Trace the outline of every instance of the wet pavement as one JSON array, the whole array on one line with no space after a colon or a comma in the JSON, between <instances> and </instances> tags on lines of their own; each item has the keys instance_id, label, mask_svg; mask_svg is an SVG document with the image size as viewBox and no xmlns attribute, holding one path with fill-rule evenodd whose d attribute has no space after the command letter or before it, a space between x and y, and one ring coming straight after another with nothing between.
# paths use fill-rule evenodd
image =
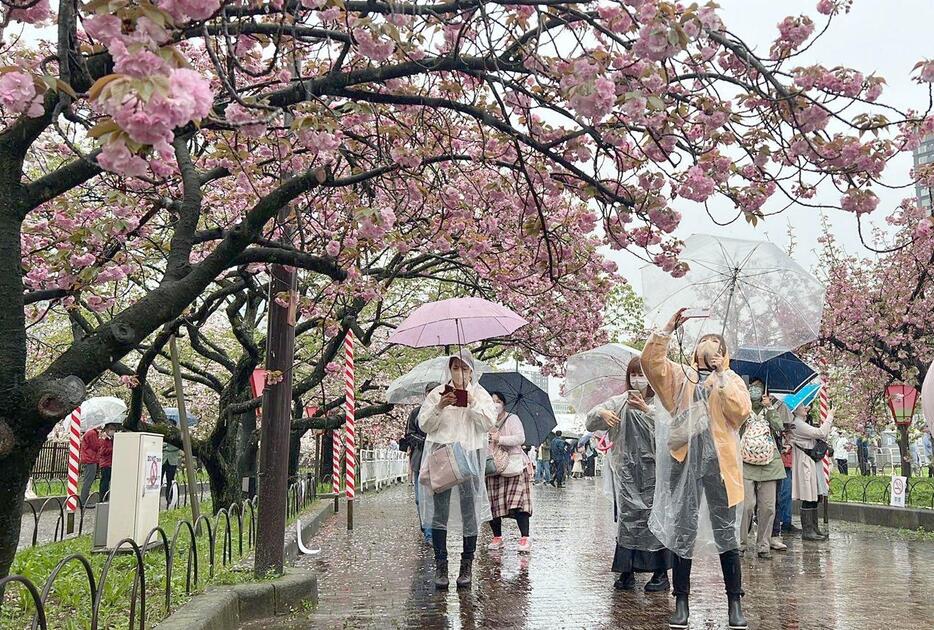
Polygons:
<instances>
[{"instance_id":1,"label":"wet pavement","mask_svg":"<svg viewBox=\"0 0 934 630\"><path fill-rule=\"evenodd\" d=\"M345 512L330 520L311 546L324 548L321 555L298 564L319 574L320 604L313 610L245 626L250 629L349 628L532 628L603 628L664 629L674 601L669 594L647 594L640 590L647 576L637 577L639 589L631 593L614 592L610 570L613 545L612 503L603 493L600 479L571 481L565 489L537 486L533 489L532 554L520 557L516 550L518 534L513 521L504 522L506 548L498 553L485 550L489 532L480 537L472 591L457 592L453 588L460 541L450 537L452 590L436 594L432 586L432 552L420 539L411 486L399 486L357 497L354 532L347 532ZM823 629L934 628L934 542L886 529L839 522L831 524L831 541L804 544L798 537L785 536L789 550L764 561L748 555L743 562L746 613L751 629L772 630ZM726 629L726 601L717 557L695 559L692 579L691 628Z\"/></svg>"}]
</instances>

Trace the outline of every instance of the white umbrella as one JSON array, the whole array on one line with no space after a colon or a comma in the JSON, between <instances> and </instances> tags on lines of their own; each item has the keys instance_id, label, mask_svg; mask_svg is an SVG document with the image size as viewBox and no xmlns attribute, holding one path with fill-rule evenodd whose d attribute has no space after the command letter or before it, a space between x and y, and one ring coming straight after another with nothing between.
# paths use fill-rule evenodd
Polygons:
<instances>
[{"instance_id":1,"label":"white umbrella","mask_svg":"<svg viewBox=\"0 0 934 630\"><path fill-rule=\"evenodd\" d=\"M394 380L388 387L386 393L387 402L395 404L419 404L425 399L426 389L429 385L439 385L448 361L449 356L440 356L419 363L408 372ZM473 377L474 382L478 382L481 375L490 371L490 366L482 361L475 361L475 371Z\"/></svg>"},{"instance_id":2,"label":"white umbrella","mask_svg":"<svg viewBox=\"0 0 934 630\"><path fill-rule=\"evenodd\" d=\"M629 362L635 357L640 356L640 352L636 349L623 344L611 343L569 357L566 364L565 396L579 413L587 413L591 408L613 396L621 394L627 390L626 378Z\"/></svg>"},{"instance_id":3,"label":"white umbrella","mask_svg":"<svg viewBox=\"0 0 934 630\"><path fill-rule=\"evenodd\" d=\"M682 278L675 278L654 265L643 267L642 274L647 326L662 327L675 311L682 307L709 309L709 317L688 320L685 326L685 348L690 347L702 334L715 333L724 335L730 350L735 352L739 347L755 350L755 360L761 362L817 339L819 335L825 289L818 280L773 243L694 234L687 239L680 257L691 268Z\"/></svg>"},{"instance_id":4,"label":"white umbrella","mask_svg":"<svg viewBox=\"0 0 934 630\"><path fill-rule=\"evenodd\" d=\"M121 400L114 397L96 397L85 400L81 405L81 430L84 432L96 427L114 423L122 424L127 415L127 405Z\"/></svg>"},{"instance_id":5,"label":"white umbrella","mask_svg":"<svg viewBox=\"0 0 934 630\"><path fill-rule=\"evenodd\" d=\"M924 417L931 432L934 436L934 362L932 362L927 371L921 390L921 398L922 410Z\"/></svg>"}]
</instances>

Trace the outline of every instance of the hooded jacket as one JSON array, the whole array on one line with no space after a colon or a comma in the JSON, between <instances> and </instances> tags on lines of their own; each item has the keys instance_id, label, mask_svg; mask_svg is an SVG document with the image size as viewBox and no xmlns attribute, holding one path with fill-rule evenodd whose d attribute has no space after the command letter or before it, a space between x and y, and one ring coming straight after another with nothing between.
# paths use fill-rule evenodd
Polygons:
<instances>
[{"instance_id":1,"label":"hooded jacket","mask_svg":"<svg viewBox=\"0 0 934 630\"><path fill-rule=\"evenodd\" d=\"M709 429L714 441L721 472L731 507L741 503L744 497L744 488L737 443L736 432L751 413L751 401L745 382L729 368L729 354L727 350L723 358L725 368L722 374L712 373L703 384L709 391L708 406L710 421ZM656 332L650 336L642 352L641 358L643 370L662 405L673 416L687 410L694 398L695 381L699 374L695 365L685 366L667 358L670 336ZM689 444L671 451L672 458L682 463L687 455ZM686 377L693 374L694 381Z\"/></svg>"}]
</instances>

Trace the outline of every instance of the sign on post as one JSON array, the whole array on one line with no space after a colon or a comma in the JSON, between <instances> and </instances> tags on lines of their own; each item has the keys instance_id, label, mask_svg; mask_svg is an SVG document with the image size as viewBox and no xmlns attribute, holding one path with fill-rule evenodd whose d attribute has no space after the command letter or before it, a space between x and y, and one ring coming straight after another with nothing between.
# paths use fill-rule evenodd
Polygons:
<instances>
[{"instance_id":1,"label":"sign on post","mask_svg":"<svg viewBox=\"0 0 934 630\"><path fill-rule=\"evenodd\" d=\"M907 487L907 479L903 476L893 476L891 481L890 496L890 505L897 507L905 507L905 499Z\"/></svg>"}]
</instances>

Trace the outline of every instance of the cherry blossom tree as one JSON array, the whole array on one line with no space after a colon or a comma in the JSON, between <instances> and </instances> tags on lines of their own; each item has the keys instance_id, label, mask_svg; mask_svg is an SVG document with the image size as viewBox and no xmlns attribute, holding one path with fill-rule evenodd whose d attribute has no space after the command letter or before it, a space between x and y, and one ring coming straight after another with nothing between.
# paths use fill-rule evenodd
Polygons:
<instances>
[{"instance_id":1,"label":"cherry blossom tree","mask_svg":"<svg viewBox=\"0 0 934 630\"><path fill-rule=\"evenodd\" d=\"M0 476L0 576L5 574L17 544L22 493L39 447L53 425L85 397L86 385L112 369L131 380L138 369L121 361L132 351L155 352L206 300L224 300L222 280L245 266L274 262L293 265L336 282L334 290L371 301L369 278L358 271L361 242L404 255L427 237L471 266L492 242L528 249L536 259L517 278L508 255L482 272L510 290L519 308L562 284L588 287L602 265L583 266L572 252L585 234L679 274L677 228L682 199L705 204L714 195L726 196L749 221L792 203L812 203L819 185L838 189L835 206L852 213L871 212L887 161L931 130L934 120L879 103L884 81L843 66L800 65L798 57L848 3L820 0L816 17L787 17L768 52L758 53L723 24L714 5L686 6L655 0L585 2L318 0L97 0L84 4L43 0L4 0L0 111L0 286L6 298L0 307ZM63 346L35 366L27 355L30 331L72 309L96 314ZM583 338L599 328L599 308L591 310L564 295L554 302L570 311L563 321ZM435 214L393 231L398 213L381 204L401 198L409 206L436 202ZM934 60L921 60L915 71L918 81L934 81ZM305 231L313 239L283 246L281 236ZM284 206L292 208L284 226L272 221ZM15 32L27 24L29 38Z\"/></svg>"},{"instance_id":2,"label":"cherry blossom tree","mask_svg":"<svg viewBox=\"0 0 934 630\"><path fill-rule=\"evenodd\" d=\"M843 255L831 234L825 232L822 262L828 276L820 354L828 364L834 366L834 382L842 395L836 397L845 407L842 417L849 420L853 429L864 431L867 425L877 424L879 418L889 416L885 404L885 389L891 383L904 383L920 389L934 354L934 223L913 199L904 202L896 213L886 220L896 228L896 246L886 253L870 258ZM902 426L899 442L903 475L910 476L911 466L907 428ZM882 248L884 241L880 234L876 244Z\"/></svg>"}]
</instances>

